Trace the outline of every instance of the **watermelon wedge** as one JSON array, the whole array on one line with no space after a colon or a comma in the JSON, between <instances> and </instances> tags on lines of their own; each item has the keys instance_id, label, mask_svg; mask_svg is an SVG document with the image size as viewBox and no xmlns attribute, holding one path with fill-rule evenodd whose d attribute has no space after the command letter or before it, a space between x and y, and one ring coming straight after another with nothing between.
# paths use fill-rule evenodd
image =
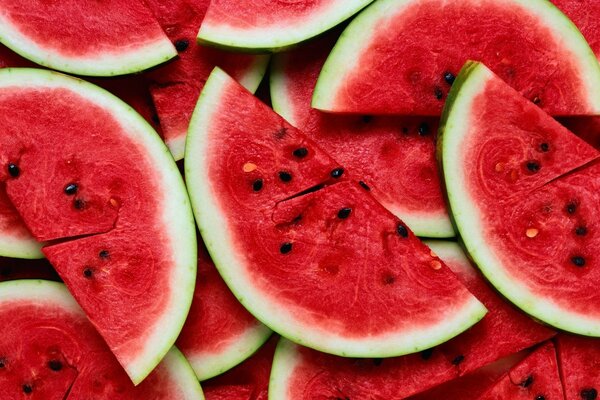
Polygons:
<instances>
[{"instance_id":1,"label":"watermelon wedge","mask_svg":"<svg viewBox=\"0 0 600 400\"><path fill-rule=\"evenodd\" d=\"M47 67L79 75L98 76L121 75L140 71L162 63L176 56L176 50L150 12L140 0L114 0L99 2L87 2L84 7L79 0L52 2L43 0L3 0L0 6L0 41L24 57Z\"/></svg>"},{"instance_id":2,"label":"watermelon wedge","mask_svg":"<svg viewBox=\"0 0 600 400\"><path fill-rule=\"evenodd\" d=\"M324 62L338 35L331 34L292 51L275 55L273 60L270 78L271 97L274 109L294 126L300 129L349 169L356 172L371 186L373 196L385 207L404 221L417 236L434 237L454 237L454 231L448 215L442 190L435 155L435 139L438 121L433 118L346 116L327 114L311 108L311 100L315 84Z\"/></svg>"},{"instance_id":3,"label":"watermelon wedge","mask_svg":"<svg viewBox=\"0 0 600 400\"><path fill-rule=\"evenodd\" d=\"M203 381L225 372L249 357L268 339L272 332L266 327L255 319L237 300L230 291L220 276L202 242L198 248L198 271L193 301L185 324L177 340L176 344L190 362L199 380Z\"/></svg>"},{"instance_id":4,"label":"watermelon wedge","mask_svg":"<svg viewBox=\"0 0 600 400\"><path fill-rule=\"evenodd\" d=\"M77 304L62 284L38 280L24 280L0 283L0 323L3 328L0 338L0 388L3 399L37 399L52 400L87 399L91 398L124 400L129 399L183 399L196 400L203 399L202 391L188 363L176 348L170 349L165 358L145 381L138 386L134 386Z\"/></svg>"},{"instance_id":5,"label":"watermelon wedge","mask_svg":"<svg viewBox=\"0 0 600 400\"><path fill-rule=\"evenodd\" d=\"M176 160L183 158L188 125L203 85L215 66L221 67L251 91L255 91L266 72L269 57L264 55L249 55L232 53L199 45L196 41L196 36L210 3L210 0L173 0L166 2L162 0L144 0L178 51L179 57L171 62L147 73L153 83L151 87L152 97L158 113L164 139Z\"/></svg>"},{"instance_id":6,"label":"watermelon wedge","mask_svg":"<svg viewBox=\"0 0 600 400\"><path fill-rule=\"evenodd\" d=\"M243 2L232 0L213 0L198 33L198 40L202 43L238 50L257 52L266 51L281 51L300 42L310 39L334 27L352 16L374 0L315 0L283 1L255 0L251 2Z\"/></svg>"},{"instance_id":7,"label":"watermelon wedge","mask_svg":"<svg viewBox=\"0 0 600 400\"><path fill-rule=\"evenodd\" d=\"M485 309L456 279L452 273L411 233L404 223L385 210L368 192L369 186L344 179L345 170L312 142L219 69L215 69L204 89L193 117L186 152L185 173L196 217L207 246L219 271L230 288L247 309L273 330L297 342L322 351L347 356L374 357L401 355L429 348L465 330L483 316Z\"/></svg>"},{"instance_id":8,"label":"watermelon wedge","mask_svg":"<svg viewBox=\"0 0 600 400\"><path fill-rule=\"evenodd\" d=\"M347 27L324 66L316 87L312 104L316 108L327 111L376 114L439 115L456 75L465 62L470 59L482 62L523 95L552 115L595 115L600 111L600 67L593 53L573 23L547 0L380 0L370 6Z\"/></svg>"},{"instance_id":9,"label":"watermelon wedge","mask_svg":"<svg viewBox=\"0 0 600 400\"><path fill-rule=\"evenodd\" d=\"M560 371L565 395L565 400L597 400L600 389L600 342L596 339L588 338L565 334L562 334L556 337L556 345Z\"/></svg>"},{"instance_id":10,"label":"watermelon wedge","mask_svg":"<svg viewBox=\"0 0 600 400\"><path fill-rule=\"evenodd\" d=\"M469 254L493 285L518 307L546 323L567 331L593 336L600 336L600 293L595 289L600 282L599 260L596 254L597 232L600 228L596 215L600 201L600 163L596 162L600 154L503 82L481 63L468 63L462 70L453 87L441 123L439 147L450 206L455 222Z\"/></svg>"},{"instance_id":11,"label":"watermelon wedge","mask_svg":"<svg viewBox=\"0 0 600 400\"><path fill-rule=\"evenodd\" d=\"M477 324L465 332L440 346L441 350L457 367L461 376L476 370L493 362L521 351L547 340L554 336L556 332L536 322L497 294L476 269L471 264L458 244L454 242L442 241L427 241L426 243L444 262L467 288L484 304L488 311L485 317Z\"/></svg>"},{"instance_id":12,"label":"watermelon wedge","mask_svg":"<svg viewBox=\"0 0 600 400\"><path fill-rule=\"evenodd\" d=\"M41 279L59 281L60 279L52 266L45 259L31 260L16 259L10 258L0 257L0 282L9 280L30 279Z\"/></svg>"},{"instance_id":13,"label":"watermelon wedge","mask_svg":"<svg viewBox=\"0 0 600 400\"><path fill-rule=\"evenodd\" d=\"M158 136L139 115L111 94L86 82L48 71L31 69L2 69L0 73L0 109L5 116L1 121L0 150L0 178L11 202L37 240L50 242L43 251L134 382L139 383L157 365L173 344L182 327L192 300L196 269L196 242L193 218L181 176L167 149Z\"/></svg>"},{"instance_id":14,"label":"watermelon wedge","mask_svg":"<svg viewBox=\"0 0 600 400\"><path fill-rule=\"evenodd\" d=\"M561 383L558 368L555 349L552 342L547 342L514 367L506 374L492 387L488 391L478 398L478 400L504 400L508 399L521 400L564 399L564 394Z\"/></svg>"}]
</instances>

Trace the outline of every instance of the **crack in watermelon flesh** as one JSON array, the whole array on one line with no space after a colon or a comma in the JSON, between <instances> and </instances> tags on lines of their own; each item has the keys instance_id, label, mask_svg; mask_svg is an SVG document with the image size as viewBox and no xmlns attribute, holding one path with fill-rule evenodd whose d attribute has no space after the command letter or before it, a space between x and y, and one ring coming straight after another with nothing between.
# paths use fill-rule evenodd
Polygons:
<instances>
[{"instance_id":1,"label":"crack in watermelon flesh","mask_svg":"<svg viewBox=\"0 0 600 400\"><path fill-rule=\"evenodd\" d=\"M581 337L565 334L561 334L555 339L561 377L565 394L565 400L592 400L596 399L600 390L600 344L597 339Z\"/></svg>"}]
</instances>

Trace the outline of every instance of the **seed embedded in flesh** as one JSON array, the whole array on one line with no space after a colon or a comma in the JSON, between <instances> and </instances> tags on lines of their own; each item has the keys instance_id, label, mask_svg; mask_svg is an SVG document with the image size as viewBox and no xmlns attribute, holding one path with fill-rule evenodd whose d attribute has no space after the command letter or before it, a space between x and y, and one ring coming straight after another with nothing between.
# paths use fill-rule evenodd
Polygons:
<instances>
[{"instance_id":1,"label":"seed embedded in flesh","mask_svg":"<svg viewBox=\"0 0 600 400\"><path fill-rule=\"evenodd\" d=\"M534 173L539 171L541 167L539 163L536 161L528 161L526 165L526 166L529 171L534 172Z\"/></svg>"},{"instance_id":2,"label":"seed embedded in flesh","mask_svg":"<svg viewBox=\"0 0 600 400\"><path fill-rule=\"evenodd\" d=\"M4 368L6 365L6 359L4 358L0 358L0 368Z\"/></svg>"},{"instance_id":3,"label":"seed embedded in flesh","mask_svg":"<svg viewBox=\"0 0 600 400\"><path fill-rule=\"evenodd\" d=\"M464 355L458 355L452 360L452 364L454 365L458 365L463 362L465 358Z\"/></svg>"},{"instance_id":4,"label":"seed embedded in flesh","mask_svg":"<svg viewBox=\"0 0 600 400\"><path fill-rule=\"evenodd\" d=\"M303 158L307 156L308 154L308 149L307 149L303 147L301 148L295 149L293 152L293 156L297 157L298 158Z\"/></svg>"},{"instance_id":5,"label":"seed embedded in flesh","mask_svg":"<svg viewBox=\"0 0 600 400\"><path fill-rule=\"evenodd\" d=\"M575 231L576 235L581 236L585 236L587 233L587 228L583 226L580 226L575 229Z\"/></svg>"},{"instance_id":6,"label":"seed embedded in flesh","mask_svg":"<svg viewBox=\"0 0 600 400\"><path fill-rule=\"evenodd\" d=\"M262 179L258 179L254 181L252 186L254 191L256 192L260 191L263 187L263 181Z\"/></svg>"},{"instance_id":7,"label":"seed embedded in flesh","mask_svg":"<svg viewBox=\"0 0 600 400\"><path fill-rule=\"evenodd\" d=\"M565 209L568 214L573 214L576 212L577 206L575 203L571 202L569 203L568 203Z\"/></svg>"},{"instance_id":8,"label":"seed embedded in flesh","mask_svg":"<svg viewBox=\"0 0 600 400\"><path fill-rule=\"evenodd\" d=\"M582 389L580 393L580 397L584 400L596 400L598 396L598 391L594 388L584 388L586 389Z\"/></svg>"},{"instance_id":9,"label":"seed embedded in flesh","mask_svg":"<svg viewBox=\"0 0 600 400\"><path fill-rule=\"evenodd\" d=\"M495 171L498 172L502 172L504 169L504 164L502 163L497 163L495 166Z\"/></svg>"},{"instance_id":10,"label":"seed embedded in flesh","mask_svg":"<svg viewBox=\"0 0 600 400\"><path fill-rule=\"evenodd\" d=\"M84 200L80 199L75 199L73 203L74 208L78 210L83 210L85 206L85 204Z\"/></svg>"},{"instance_id":11,"label":"seed embedded in flesh","mask_svg":"<svg viewBox=\"0 0 600 400\"><path fill-rule=\"evenodd\" d=\"M574 265L578 267L581 267L585 266L586 262L583 256L575 256L571 258L571 261Z\"/></svg>"},{"instance_id":12,"label":"seed embedded in flesh","mask_svg":"<svg viewBox=\"0 0 600 400\"><path fill-rule=\"evenodd\" d=\"M352 209L347 207L339 210L337 215L339 219L345 219L349 217L352 211Z\"/></svg>"},{"instance_id":13,"label":"seed embedded in flesh","mask_svg":"<svg viewBox=\"0 0 600 400\"><path fill-rule=\"evenodd\" d=\"M286 183L291 181L292 180L292 176L289 172L285 171L280 171L278 174L281 181Z\"/></svg>"},{"instance_id":14,"label":"seed embedded in flesh","mask_svg":"<svg viewBox=\"0 0 600 400\"><path fill-rule=\"evenodd\" d=\"M7 168L8 170L9 175L14 178L18 177L20 174L20 169L17 165L13 163L9 163Z\"/></svg>"},{"instance_id":15,"label":"seed embedded in flesh","mask_svg":"<svg viewBox=\"0 0 600 400\"><path fill-rule=\"evenodd\" d=\"M535 398L535 400L546 400L546 397L542 395L537 395Z\"/></svg>"},{"instance_id":16,"label":"seed embedded in flesh","mask_svg":"<svg viewBox=\"0 0 600 400\"><path fill-rule=\"evenodd\" d=\"M539 105L541 103L541 99L537 96L533 98L532 101L534 104Z\"/></svg>"},{"instance_id":17,"label":"seed embedded in flesh","mask_svg":"<svg viewBox=\"0 0 600 400\"><path fill-rule=\"evenodd\" d=\"M24 384L22 387L22 389L25 394L29 394L32 393L33 389L31 385L29 384Z\"/></svg>"},{"instance_id":18,"label":"seed embedded in flesh","mask_svg":"<svg viewBox=\"0 0 600 400\"><path fill-rule=\"evenodd\" d=\"M109 252L106 250L101 250L99 253L99 257L103 259L107 259L109 256Z\"/></svg>"},{"instance_id":19,"label":"seed embedded in flesh","mask_svg":"<svg viewBox=\"0 0 600 400\"><path fill-rule=\"evenodd\" d=\"M73 195L77 193L78 189L78 188L77 184L73 183L70 183L66 185L64 189L65 194L69 195Z\"/></svg>"},{"instance_id":20,"label":"seed embedded in flesh","mask_svg":"<svg viewBox=\"0 0 600 400\"><path fill-rule=\"evenodd\" d=\"M359 185L364 189L367 191L370 191L371 189L365 182L361 181L359 181Z\"/></svg>"},{"instance_id":21,"label":"seed embedded in flesh","mask_svg":"<svg viewBox=\"0 0 600 400\"><path fill-rule=\"evenodd\" d=\"M434 89L434 94L437 100L442 100L443 96L443 93L441 89L442 88L436 87Z\"/></svg>"},{"instance_id":22,"label":"seed embedded in flesh","mask_svg":"<svg viewBox=\"0 0 600 400\"><path fill-rule=\"evenodd\" d=\"M333 170L330 175L334 178L338 179L339 178L343 175L344 171L344 169L342 168L337 168Z\"/></svg>"},{"instance_id":23,"label":"seed embedded in flesh","mask_svg":"<svg viewBox=\"0 0 600 400\"><path fill-rule=\"evenodd\" d=\"M444 75L444 80L445 80L447 84L451 85L454 83L455 79L456 78L454 74L450 72L445 72Z\"/></svg>"},{"instance_id":24,"label":"seed embedded in flesh","mask_svg":"<svg viewBox=\"0 0 600 400\"><path fill-rule=\"evenodd\" d=\"M293 245L292 247L292 243L288 242L281 244L280 250L281 254L286 254L290 252L291 252Z\"/></svg>"},{"instance_id":25,"label":"seed embedded in flesh","mask_svg":"<svg viewBox=\"0 0 600 400\"><path fill-rule=\"evenodd\" d=\"M62 364L60 361L56 360L51 360L48 362L48 366L51 370L56 371L60 371L62 368Z\"/></svg>"},{"instance_id":26,"label":"seed embedded in flesh","mask_svg":"<svg viewBox=\"0 0 600 400\"><path fill-rule=\"evenodd\" d=\"M383 283L387 285L390 285L394 283L395 281L395 277L390 274L386 274L383 279Z\"/></svg>"},{"instance_id":27,"label":"seed embedded in flesh","mask_svg":"<svg viewBox=\"0 0 600 400\"><path fill-rule=\"evenodd\" d=\"M541 143L540 148L542 152L548 152L549 150L549 144L547 143Z\"/></svg>"},{"instance_id":28,"label":"seed embedded in flesh","mask_svg":"<svg viewBox=\"0 0 600 400\"><path fill-rule=\"evenodd\" d=\"M431 267L435 270L438 270L442 268L442 265L440 261L436 260L432 260L430 263Z\"/></svg>"},{"instance_id":29,"label":"seed embedded in flesh","mask_svg":"<svg viewBox=\"0 0 600 400\"><path fill-rule=\"evenodd\" d=\"M404 225L400 224L398 224L396 231L401 237L406 238L409 236L408 230Z\"/></svg>"},{"instance_id":30,"label":"seed embedded in flesh","mask_svg":"<svg viewBox=\"0 0 600 400\"><path fill-rule=\"evenodd\" d=\"M253 163L249 162L248 162L243 165L242 170L247 173L255 171L257 169L257 165Z\"/></svg>"},{"instance_id":31,"label":"seed embedded in flesh","mask_svg":"<svg viewBox=\"0 0 600 400\"><path fill-rule=\"evenodd\" d=\"M430 134L430 128L428 124L424 122L420 124L418 128L418 134L421 136L425 136Z\"/></svg>"},{"instance_id":32,"label":"seed embedded in flesh","mask_svg":"<svg viewBox=\"0 0 600 400\"><path fill-rule=\"evenodd\" d=\"M182 52L186 50L189 46L189 41L185 39L180 39L175 42L175 47L178 52Z\"/></svg>"},{"instance_id":33,"label":"seed embedded in flesh","mask_svg":"<svg viewBox=\"0 0 600 400\"><path fill-rule=\"evenodd\" d=\"M83 275L87 278L91 278L93 275L93 271L89 268L85 268L83 272Z\"/></svg>"},{"instance_id":34,"label":"seed embedded in flesh","mask_svg":"<svg viewBox=\"0 0 600 400\"><path fill-rule=\"evenodd\" d=\"M526 230L526 236L529 238L534 238L538 235L539 231L538 229L534 228L530 228Z\"/></svg>"},{"instance_id":35,"label":"seed embedded in flesh","mask_svg":"<svg viewBox=\"0 0 600 400\"><path fill-rule=\"evenodd\" d=\"M521 387L526 388L532 384L534 379L533 376L534 375L529 375L526 379L519 384Z\"/></svg>"}]
</instances>

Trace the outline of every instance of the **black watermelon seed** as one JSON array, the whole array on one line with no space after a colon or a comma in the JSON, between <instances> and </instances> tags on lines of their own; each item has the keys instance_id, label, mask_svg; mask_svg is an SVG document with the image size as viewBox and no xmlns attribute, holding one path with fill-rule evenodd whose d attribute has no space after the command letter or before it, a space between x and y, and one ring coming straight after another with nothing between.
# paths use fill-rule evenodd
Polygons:
<instances>
[{"instance_id":1,"label":"black watermelon seed","mask_svg":"<svg viewBox=\"0 0 600 400\"><path fill-rule=\"evenodd\" d=\"M432 357L433 353L433 348L432 348L421 351L420 355L423 360L428 360Z\"/></svg>"},{"instance_id":2,"label":"black watermelon seed","mask_svg":"<svg viewBox=\"0 0 600 400\"><path fill-rule=\"evenodd\" d=\"M535 398L535 400L546 400L546 397L542 395L537 395Z\"/></svg>"},{"instance_id":3,"label":"black watermelon seed","mask_svg":"<svg viewBox=\"0 0 600 400\"><path fill-rule=\"evenodd\" d=\"M263 181L262 179L258 179L254 181L252 186L254 191L256 192L260 191L263 187Z\"/></svg>"},{"instance_id":4,"label":"black watermelon seed","mask_svg":"<svg viewBox=\"0 0 600 400\"><path fill-rule=\"evenodd\" d=\"M541 143L540 148L542 152L548 152L549 150L549 144L547 143Z\"/></svg>"},{"instance_id":5,"label":"black watermelon seed","mask_svg":"<svg viewBox=\"0 0 600 400\"><path fill-rule=\"evenodd\" d=\"M73 195L77 193L78 189L78 186L74 183L70 183L66 185L64 189L65 194L69 195Z\"/></svg>"},{"instance_id":6,"label":"black watermelon seed","mask_svg":"<svg viewBox=\"0 0 600 400\"><path fill-rule=\"evenodd\" d=\"M529 375L526 379L519 384L521 387L526 388L530 386L533 382L534 378L533 379L533 375Z\"/></svg>"},{"instance_id":7,"label":"black watermelon seed","mask_svg":"<svg viewBox=\"0 0 600 400\"><path fill-rule=\"evenodd\" d=\"M571 258L571 261L574 265L578 267L582 267L585 266L586 262L584 258L580 256L575 256Z\"/></svg>"},{"instance_id":8,"label":"black watermelon seed","mask_svg":"<svg viewBox=\"0 0 600 400\"><path fill-rule=\"evenodd\" d=\"M286 242L281 245L280 250L281 254L286 254L290 252L291 252L293 245L292 247L292 243Z\"/></svg>"},{"instance_id":9,"label":"black watermelon seed","mask_svg":"<svg viewBox=\"0 0 600 400\"><path fill-rule=\"evenodd\" d=\"M307 149L303 147L301 148L299 148L293 151L293 156L297 157L298 158L303 158L307 156L308 154L308 149Z\"/></svg>"},{"instance_id":10,"label":"black watermelon seed","mask_svg":"<svg viewBox=\"0 0 600 400\"><path fill-rule=\"evenodd\" d=\"M383 363L383 359L381 358L374 358L373 361L373 363L375 366L379 366Z\"/></svg>"},{"instance_id":11,"label":"black watermelon seed","mask_svg":"<svg viewBox=\"0 0 600 400\"><path fill-rule=\"evenodd\" d=\"M384 284L389 285L393 284L395 281L395 277L389 274L384 276L383 281Z\"/></svg>"},{"instance_id":12,"label":"black watermelon seed","mask_svg":"<svg viewBox=\"0 0 600 400\"><path fill-rule=\"evenodd\" d=\"M536 161L528 161L526 165L527 169L532 172L538 172L540 169L541 168L539 163Z\"/></svg>"},{"instance_id":13,"label":"black watermelon seed","mask_svg":"<svg viewBox=\"0 0 600 400\"><path fill-rule=\"evenodd\" d=\"M598 391L594 388L584 388L586 389L582 389L580 393L580 397L584 400L596 400L598 396Z\"/></svg>"},{"instance_id":14,"label":"black watermelon seed","mask_svg":"<svg viewBox=\"0 0 600 400\"><path fill-rule=\"evenodd\" d=\"M464 355L458 355L452 360L452 364L454 365L458 365L463 362L465 358Z\"/></svg>"},{"instance_id":15,"label":"black watermelon seed","mask_svg":"<svg viewBox=\"0 0 600 400\"><path fill-rule=\"evenodd\" d=\"M587 233L587 228L583 226L579 226L581 227L577 227L575 230L576 235L581 236L585 236Z\"/></svg>"},{"instance_id":16,"label":"black watermelon seed","mask_svg":"<svg viewBox=\"0 0 600 400\"><path fill-rule=\"evenodd\" d=\"M106 250L101 250L99 253L99 257L103 259L107 259L109 256L109 252Z\"/></svg>"},{"instance_id":17,"label":"black watermelon seed","mask_svg":"<svg viewBox=\"0 0 600 400\"><path fill-rule=\"evenodd\" d=\"M29 394L32 393L33 389L31 385L27 384L24 384L22 387L22 389L25 394Z\"/></svg>"},{"instance_id":18,"label":"black watermelon seed","mask_svg":"<svg viewBox=\"0 0 600 400\"><path fill-rule=\"evenodd\" d=\"M280 171L278 174L281 181L286 183L291 181L292 180L292 176L289 172L285 171Z\"/></svg>"},{"instance_id":19,"label":"black watermelon seed","mask_svg":"<svg viewBox=\"0 0 600 400\"><path fill-rule=\"evenodd\" d=\"M371 190L369 186L364 182L363 181L359 181L359 185L364 189L368 191L370 191Z\"/></svg>"},{"instance_id":20,"label":"black watermelon seed","mask_svg":"<svg viewBox=\"0 0 600 400\"><path fill-rule=\"evenodd\" d=\"M48 366L51 370L56 371L60 371L62 368L62 364L60 361L56 360L51 360L48 362Z\"/></svg>"},{"instance_id":21,"label":"black watermelon seed","mask_svg":"<svg viewBox=\"0 0 600 400\"><path fill-rule=\"evenodd\" d=\"M572 214L573 214L576 212L577 206L575 203L571 202L567 204L566 208L565 208L567 213Z\"/></svg>"},{"instance_id":22,"label":"black watermelon seed","mask_svg":"<svg viewBox=\"0 0 600 400\"><path fill-rule=\"evenodd\" d=\"M437 100L442 100L443 96L443 92L442 92L441 88L437 87L435 87L434 92L434 94Z\"/></svg>"},{"instance_id":23,"label":"black watermelon seed","mask_svg":"<svg viewBox=\"0 0 600 400\"><path fill-rule=\"evenodd\" d=\"M331 172L331 176L334 178L338 179L339 178L343 175L344 171L344 169L342 168L336 168Z\"/></svg>"},{"instance_id":24,"label":"black watermelon seed","mask_svg":"<svg viewBox=\"0 0 600 400\"><path fill-rule=\"evenodd\" d=\"M349 217L352 211L352 209L350 208L343 208L339 210L337 216L341 219L345 219Z\"/></svg>"},{"instance_id":25,"label":"black watermelon seed","mask_svg":"<svg viewBox=\"0 0 600 400\"><path fill-rule=\"evenodd\" d=\"M7 168L8 170L9 175L14 178L18 177L20 174L20 169L17 165L13 163L9 163Z\"/></svg>"},{"instance_id":26,"label":"black watermelon seed","mask_svg":"<svg viewBox=\"0 0 600 400\"><path fill-rule=\"evenodd\" d=\"M444 75L444 80L450 85L452 85L454 83L455 79L456 78L454 74L450 72L445 72Z\"/></svg>"},{"instance_id":27,"label":"black watermelon seed","mask_svg":"<svg viewBox=\"0 0 600 400\"><path fill-rule=\"evenodd\" d=\"M402 237L407 238L409 234L407 229L404 225L400 224L398 224L397 229L397 233Z\"/></svg>"},{"instance_id":28,"label":"black watermelon seed","mask_svg":"<svg viewBox=\"0 0 600 400\"><path fill-rule=\"evenodd\" d=\"M430 128L428 124L424 122L420 124L418 128L418 134L421 136L425 136L430 134Z\"/></svg>"},{"instance_id":29,"label":"black watermelon seed","mask_svg":"<svg viewBox=\"0 0 600 400\"><path fill-rule=\"evenodd\" d=\"M85 268L83 272L83 275L87 278L91 278L93 275L93 271L89 268Z\"/></svg>"},{"instance_id":30,"label":"black watermelon seed","mask_svg":"<svg viewBox=\"0 0 600 400\"><path fill-rule=\"evenodd\" d=\"M541 99L537 96L533 98L532 102L537 105L539 105L541 103Z\"/></svg>"},{"instance_id":31,"label":"black watermelon seed","mask_svg":"<svg viewBox=\"0 0 600 400\"><path fill-rule=\"evenodd\" d=\"M189 41L185 39L180 39L175 42L175 47L178 52L182 52L186 50L189 46Z\"/></svg>"},{"instance_id":32,"label":"black watermelon seed","mask_svg":"<svg viewBox=\"0 0 600 400\"><path fill-rule=\"evenodd\" d=\"M75 199L73 203L74 208L78 210L83 210L85 206L85 204L84 200L80 199Z\"/></svg>"},{"instance_id":33,"label":"black watermelon seed","mask_svg":"<svg viewBox=\"0 0 600 400\"><path fill-rule=\"evenodd\" d=\"M4 368L6 365L6 359L4 358L0 358L0 368Z\"/></svg>"},{"instance_id":34,"label":"black watermelon seed","mask_svg":"<svg viewBox=\"0 0 600 400\"><path fill-rule=\"evenodd\" d=\"M373 116L369 115L364 115L363 114L362 119L363 122L368 124L368 123L372 122L373 118Z\"/></svg>"}]
</instances>

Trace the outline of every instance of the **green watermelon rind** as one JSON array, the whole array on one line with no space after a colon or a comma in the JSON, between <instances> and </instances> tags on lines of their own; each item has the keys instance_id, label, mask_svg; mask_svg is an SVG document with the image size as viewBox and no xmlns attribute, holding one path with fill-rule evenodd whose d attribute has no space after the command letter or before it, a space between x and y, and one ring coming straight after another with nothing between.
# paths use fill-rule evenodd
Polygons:
<instances>
[{"instance_id":1,"label":"green watermelon rind","mask_svg":"<svg viewBox=\"0 0 600 400\"><path fill-rule=\"evenodd\" d=\"M194 220L187 192L181 175L166 145L150 125L134 109L106 90L83 80L52 71L32 68L0 68L0 87L30 87L36 85L65 88L90 100L111 112L119 122L129 128L125 130L133 141L144 148L146 154L154 166L157 177L162 178L160 183L165 186L161 221L167 231L164 236L169 239L174 257L173 275L171 281L173 290L170 297L171 304L164 313L162 319L157 322L144 347L146 351L139 357L125 368L134 383L139 383L151 372L173 345L183 326L192 302L195 284L197 263L197 246Z\"/></svg>"},{"instance_id":2,"label":"green watermelon rind","mask_svg":"<svg viewBox=\"0 0 600 400\"><path fill-rule=\"evenodd\" d=\"M71 295L64 284L52 281L38 280L14 280L0 283L0 309L5 302L12 302L29 301L42 307L51 305L56 306L69 313L78 316L85 317L85 314ZM165 356L163 360L164 365L181 390L184 395L182 399L193 400L204 400L204 396L199 381L197 380L192 368L186 359L176 347L172 347Z\"/></svg>"},{"instance_id":3,"label":"green watermelon rind","mask_svg":"<svg viewBox=\"0 0 600 400\"><path fill-rule=\"evenodd\" d=\"M256 59L251 67L249 67L246 73L240 78L239 82L248 90L253 93L257 90L265 75L266 74L270 59L270 55L261 55L256 57ZM171 152L175 160L179 161L184 158L185 152L186 134L182 134L172 138L167 138L165 141Z\"/></svg>"},{"instance_id":4,"label":"green watermelon rind","mask_svg":"<svg viewBox=\"0 0 600 400\"><path fill-rule=\"evenodd\" d=\"M407 7L414 3L418 3L422 0L379 0L368 7L348 25L341 35L326 61L318 80L313 94L312 107L324 111L334 111L335 97L343 84L349 71L354 70L358 63L360 56L371 43L377 32L377 26L385 26L386 19L398 13L401 7ZM600 66L595 55L585 39L573 22L548 0L507 0L499 2L508 6L512 3L531 11L533 15L538 15L550 31L558 33L559 37L563 38L562 42L567 44L575 56L567 55L565 56L580 61L576 64L581 68L583 86L588 88L588 105L591 113L600 114Z\"/></svg>"},{"instance_id":5,"label":"green watermelon rind","mask_svg":"<svg viewBox=\"0 0 600 400\"><path fill-rule=\"evenodd\" d=\"M442 215L406 209L398 206L395 202L386 202L382 199L378 199L382 204L386 208L393 214L400 218L408 225L415 235L420 237L435 238L441 239L454 237L456 234L452 224L447 214ZM275 111L284 118L292 125L298 127L298 122L294 116L293 108L291 104L291 100L287 93L285 81L286 81L286 76L284 72L284 66L286 53L274 55L271 65L270 76L270 94L272 106Z\"/></svg>"},{"instance_id":6,"label":"green watermelon rind","mask_svg":"<svg viewBox=\"0 0 600 400\"><path fill-rule=\"evenodd\" d=\"M144 45L137 49L102 55L94 57L70 57L59 54L58 50L45 49L26 37L5 18L0 14L0 42L18 54L40 65L53 69L73 74L87 76L111 76L124 75L139 72L163 63L177 56L177 51L166 35L155 41Z\"/></svg>"},{"instance_id":7,"label":"green watermelon rind","mask_svg":"<svg viewBox=\"0 0 600 400\"><path fill-rule=\"evenodd\" d=\"M193 115L186 148L185 174L194 212L202 236L214 262L223 279L236 297L255 317L274 331L299 344L324 352L347 357L387 357L398 356L416 352L438 345L461 333L479 321L486 313L485 307L471 295L459 309L454 311L454 318L448 318L443 323L410 332L397 332L382 336L356 340L339 335L335 335L313 326L300 323L290 316L289 312L256 290L252 290L251 278L243 276L245 271L243 255L237 254L235 244L224 221L228 220L220 208L207 173L206 160L210 150L208 141L211 119L218 108L223 86L231 79L221 69L215 68L205 86Z\"/></svg>"},{"instance_id":8,"label":"green watermelon rind","mask_svg":"<svg viewBox=\"0 0 600 400\"><path fill-rule=\"evenodd\" d=\"M240 336L235 338L230 345L223 350L212 353L190 354L186 355L196 374L198 380L203 381L212 378L225 372L240 364L254 354L269 338L272 334L271 330L260 322L256 325L248 329Z\"/></svg>"},{"instance_id":9,"label":"green watermelon rind","mask_svg":"<svg viewBox=\"0 0 600 400\"><path fill-rule=\"evenodd\" d=\"M0 256L5 257L25 259L40 259L45 257L41 251L42 245L31 236L11 235L4 232L0 232Z\"/></svg>"},{"instance_id":10,"label":"green watermelon rind","mask_svg":"<svg viewBox=\"0 0 600 400\"><path fill-rule=\"evenodd\" d=\"M471 61L466 63L454 83L450 92L442 115L438 140L438 158L441 162L452 219L461 237L462 244L470 257L486 277L501 294L522 310L539 321L566 331L587 336L600 336L600 320L591 319L579 314L575 314L533 293L521 283L511 278L506 272L500 260L495 254L482 235L484 222L478 215L477 201L470 198L462 178L461 160L458 154L465 135L468 130L470 106L476 96L482 92L485 82L494 75L481 63Z\"/></svg>"},{"instance_id":11,"label":"green watermelon rind","mask_svg":"<svg viewBox=\"0 0 600 400\"><path fill-rule=\"evenodd\" d=\"M289 398L289 392L293 375L296 368L301 362L298 345L282 337L279 340L276 348L270 375L268 397L269 400L285 400Z\"/></svg>"},{"instance_id":12,"label":"green watermelon rind","mask_svg":"<svg viewBox=\"0 0 600 400\"><path fill-rule=\"evenodd\" d=\"M305 20L303 24L283 25L278 28L273 27L249 29L237 29L228 25L212 26L205 21L200 28L197 39L200 44L232 50L255 53L274 52L284 51L321 34L348 19L375 0L333 0L330 9L317 15L312 15Z\"/></svg>"}]
</instances>

